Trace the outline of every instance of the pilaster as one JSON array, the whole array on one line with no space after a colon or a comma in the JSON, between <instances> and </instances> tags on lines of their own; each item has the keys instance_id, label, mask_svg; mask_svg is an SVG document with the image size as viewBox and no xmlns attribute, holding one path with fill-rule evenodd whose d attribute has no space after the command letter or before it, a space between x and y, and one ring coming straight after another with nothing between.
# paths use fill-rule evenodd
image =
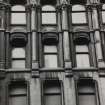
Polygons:
<instances>
[{"instance_id":1,"label":"pilaster","mask_svg":"<svg viewBox=\"0 0 105 105\"><path fill-rule=\"evenodd\" d=\"M97 9L99 5L97 4L93 4L92 7L92 13L93 27L94 33L95 43L96 51L97 59L98 67L101 68L105 67L105 63L103 59L102 49L101 42L100 33L99 29L99 25L98 16Z\"/></svg>"},{"instance_id":2,"label":"pilaster","mask_svg":"<svg viewBox=\"0 0 105 105\"><path fill-rule=\"evenodd\" d=\"M64 65L65 69L67 69L71 68L71 64L70 55L70 40L68 28L68 17L67 12L68 6L65 2L61 5L62 7L62 28L63 38L63 42L64 56Z\"/></svg>"}]
</instances>

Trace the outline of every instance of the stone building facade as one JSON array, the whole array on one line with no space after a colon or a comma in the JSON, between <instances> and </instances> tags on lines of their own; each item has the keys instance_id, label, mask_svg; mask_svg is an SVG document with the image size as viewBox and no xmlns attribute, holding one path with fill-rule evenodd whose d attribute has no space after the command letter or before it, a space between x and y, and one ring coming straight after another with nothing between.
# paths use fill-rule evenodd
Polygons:
<instances>
[{"instance_id":1,"label":"stone building facade","mask_svg":"<svg viewBox=\"0 0 105 105\"><path fill-rule=\"evenodd\" d=\"M105 0L0 0L0 105L105 105Z\"/></svg>"}]
</instances>

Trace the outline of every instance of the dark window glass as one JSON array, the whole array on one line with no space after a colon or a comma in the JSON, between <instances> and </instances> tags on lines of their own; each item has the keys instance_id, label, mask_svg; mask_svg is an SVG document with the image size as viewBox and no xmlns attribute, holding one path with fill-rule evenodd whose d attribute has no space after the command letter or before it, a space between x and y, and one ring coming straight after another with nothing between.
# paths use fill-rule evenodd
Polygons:
<instances>
[{"instance_id":1,"label":"dark window glass","mask_svg":"<svg viewBox=\"0 0 105 105\"><path fill-rule=\"evenodd\" d=\"M27 105L27 89L26 84L25 86L23 82L23 84L15 83L14 85L14 83L10 85L9 88L9 105Z\"/></svg>"},{"instance_id":2,"label":"dark window glass","mask_svg":"<svg viewBox=\"0 0 105 105\"><path fill-rule=\"evenodd\" d=\"M78 88L78 97L79 105L97 105L96 101L97 103L96 98L95 85L94 83L90 82L84 80L83 82L82 80L80 84L79 82L77 86Z\"/></svg>"},{"instance_id":3,"label":"dark window glass","mask_svg":"<svg viewBox=\"0 0 105 105\"><path fill-rule=\"evenodd\" d=\"M46 80L46 82L43 87L44 87L44 95L43 93L44 97L44 105L62 105L61 94L61 86L59 82L53 81L49 81L47 82Z\"/></svg>"}]
</instances>

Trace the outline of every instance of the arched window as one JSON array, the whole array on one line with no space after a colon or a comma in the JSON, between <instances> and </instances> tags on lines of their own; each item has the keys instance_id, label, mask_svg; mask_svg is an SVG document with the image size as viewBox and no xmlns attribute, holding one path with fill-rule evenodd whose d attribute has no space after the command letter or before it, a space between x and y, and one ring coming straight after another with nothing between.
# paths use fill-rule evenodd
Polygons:
<instances>
[{"instance_id":1,"label":"arched window","mask_svg":"<svg viewBox=\"0 0 105 105\"><path fill-rule=\"evenodd\" d=\"M86 24L87 23L86 14L86 10L84 6L82 5L73 5L72 8L72 24Z\"/></svg>"},{"instance_id":2,"label":"arched window","mask_svg":"<svg viewBox=\"0 0 105 105\"><path fill-rule=\"evenodd\" d=\"M43 59L44 63L43 64L45 65L42 65L46 68L57 68L58 66L58 57L59 59L58 54L58 36L55 34L50 33L47 33L43 34L43 57L44 61Z\"/></svg>"},{"instance_id":3,"label":"arched window","mask_svg":"<svg viewBox=\"0 0 105 105\"><path fill-rule=\"evenodd\" d=\"M55 45L44 45L44 66L47 67L51 68L59 66L58 65L58 61L56 60L58 60L57 55L57 46Z\"/></svg>"},{"instance_id":4,"label":"arched window","mask_svg":"<svg viewBox=\"0 0 105 105\"><path fill-rule=\"evenodd\" d=\"M90 53L89 48L90 50L89 46L90 48L88 40L83 33L83 36L81 32L80 36L78 33L74 41L75 47L75 59L76 57L75 61L76 60L75 64L76 62L76 67L83 68L91 67L90 66Z\"/></svg>"},{"instance_id":5,"label":"arched window","mask_svg":"<svg viewBox=\"0 0 105 105\"><path fill-rule=\"evenodd\" d=\"M90 66L89 57L89 52L88 45L84 44L85 45L80 45L76 44L75 48L76 52L76 61L77 67L89 67Z\"/></svg>"},{"instance_id":6,"label":"arched window","mask_svg":"<svg viewBox=\"0 0 105 105\"><path fill-rule=\"evenodd\" d=\"M9 99L8 97L9 101L8 99L9 103L8 105L28 105L27 102L28 99L27 94L27 84L22 81L16 81L18 82L14 82L9 85L8 94L9 92Z\"/></svg>"},{"instance_id":7,"label":"arched window","mask_svg":"<svg viewBox=\"0 0 105 105\"><path fill-rule=\"evenodd\" d=\"M21 24L19 25L23 24L21 25L26 24L26 14L25 7L21 5L14 5L13 7L12 5L11 12L11 24Z\"/></svg>"},{"instance_id":8,"label":"arched window","mask_svg":"<svg viewBox=\"0 0 105 105\"><path fill-rule=\"evenodd\" d=\"M46 80L44 84L43 85L43 97L44 105L63 105L62 101L62 97L61 84L58 80Z\"/></svg>"},{"instance_id":9,"label":"arched window","mask_svg":"<svg viewBox=\"0 0 105 105\"><path fill-rule=\"evenodd\" d=\"M105 4L103 4L102 7L102 22L105 23Z\"/></svg>"},{"instance_id":10,"label":"arched window","mask_svg":"<svg viewBox=\"0 0 105 105\"><path fill-rule=\"evenodd\" d=\"M50 5L46 5L42 6L42 25L46 24L44 25L51 24L49 25L54 24L52 25L56 24L56 11L54 6Z\"/></svg>"},{"instance_id":11,"label":"arched window","mask_svg":"<svg viewBox=\"0 0 105 105\"><path fill-rule=\"evenodd\" d=\"M25 68L25 48L23 47L13 47L11 53L12 61L12 65L11 63L12 68Z\"/></svg>"},{"instance_id":12,"label":"arched window","mask_svg":"<svg viewBox=\"0 0 105 105\"><path fill-rule=\"evenodd\" d=\"M79 105L99 105L98 100L99 102L98 98L97 91L96 87L97 89L96 85L97 86L95 81L87 79L81 79L77 84L77 92L78 102L77 100L78 104Z\"/></svg>"}]
</instances>

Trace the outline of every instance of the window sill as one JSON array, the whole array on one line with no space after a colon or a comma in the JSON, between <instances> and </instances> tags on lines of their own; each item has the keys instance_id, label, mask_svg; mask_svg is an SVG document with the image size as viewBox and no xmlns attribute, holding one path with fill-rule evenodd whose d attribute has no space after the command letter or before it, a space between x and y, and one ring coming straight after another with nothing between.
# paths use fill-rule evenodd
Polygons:
<instances>
[{"instance_id":1,"label":"window sill","mask_svg":"<svg viewBox=\"0 0 105 105\"><path fill-rule=\"evenodd\" d=\"M42 72L64 72L64 68L57 67L59 68L40 68L39 71Z\"/></svg>"},{"instance_id":2,"label":"window sill","mask_svg":"<svg viewBox=\"0 0 105 105\"><path fill-rule=\"evenodd\" d=\"M0 31L5 31L5 29L4 28L0 28Z\"/></svg>"},{"instance_id":3,"label":"window sill","mask_svg":"<svg viewBox=\"0 0 105 105\"><path fill-rule=\"evenodd\" d=\"M99 69L95 67L83 67L85 68L81 67L75 67L71 69L74 71L79 71L77 72L82 71L97 71Z\"/></svg>"},{"instance_id":4,"label":"window sill","mask_svg":"<svg viewBox=\"0 0 105 105\"><path fill-rule=\"evenodd\" d=\"M30 72L31 70L32 69L24 68L9 68L11 69L6 69L6 72L16 72L14 73L19 72Z\"/></svg>"}]
</instances>

